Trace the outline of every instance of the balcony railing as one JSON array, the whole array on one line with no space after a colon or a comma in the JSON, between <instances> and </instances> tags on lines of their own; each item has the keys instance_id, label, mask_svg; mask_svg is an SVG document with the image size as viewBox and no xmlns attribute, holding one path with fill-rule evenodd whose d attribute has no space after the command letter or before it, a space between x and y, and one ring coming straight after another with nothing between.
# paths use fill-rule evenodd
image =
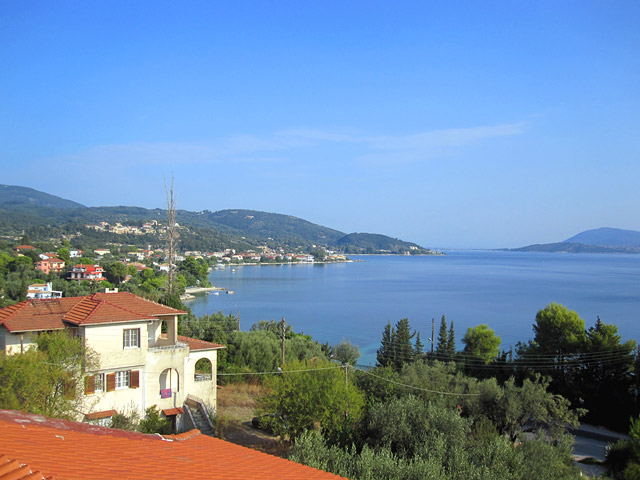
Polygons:
<instances>
[{"instance_id":1,"label":"balcony railing","mask_svg":"<svg viewBox=\"0 0 640 480\"><path fill-rule=\"evenodd\" d=\"M148 349L150 351L174 350L187 349L189 348L188 344L183 342L176 342L175 344L171 345L157 345L149 346Z\"/></svg>"},{"instance_id":2,"label":"balcony railing","mask_svg":"<svg viewBox=\"0 0 640 480\"><path fill-rule=\"evenodd\" d=\"M212 379L212 374L196 373L194 378L195 382L206 381L211 381Z\"/></svg>"}]
</instances>

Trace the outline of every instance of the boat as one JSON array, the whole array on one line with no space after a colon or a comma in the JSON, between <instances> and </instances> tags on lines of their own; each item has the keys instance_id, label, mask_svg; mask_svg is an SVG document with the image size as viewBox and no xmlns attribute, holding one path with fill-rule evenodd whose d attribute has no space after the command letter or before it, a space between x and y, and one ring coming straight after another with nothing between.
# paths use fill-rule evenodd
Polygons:
<instances>
[{"instance_id":1,"label":"boat","mask_svg":"<svg viewBox=\"0 0 640 480\"><path fill-rule=\"evenodd\" d=\"M235 292L231 290L226 291L227 294L234 294Z\"/></svg>"}]
</instances>

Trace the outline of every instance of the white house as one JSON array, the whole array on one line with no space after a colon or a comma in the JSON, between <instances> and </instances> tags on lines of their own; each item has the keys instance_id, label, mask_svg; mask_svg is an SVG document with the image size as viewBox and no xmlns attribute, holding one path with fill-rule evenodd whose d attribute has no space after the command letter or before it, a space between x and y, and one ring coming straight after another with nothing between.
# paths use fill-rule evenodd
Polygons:
<instances>
[{"instance_id":1,"label":"white house","mask_svg":"<svg viewBox=\"0 0 640 480\"><path fill-rule=\"evenodd\" d=\"M52 284L53 283L49 282L45 284L32 284L27 287L27 291L26 296L27 299L38 299L59 298L63 295L61 291L54 291L52 288Z\"/></svg>"},{"instance_id":2,"label":"white house","mask_svg":"<svg viewBox=\"0 0 640 480\"><path fill-rule=\"evenodd\" d=\"M0 350L8 354L18 354L35 345L35 339L39 332L68 329L99 355L99 365L94 371L86 372L84 420L102 420L116 413L128 413L134 410L141 415L149 407L155 405L168 416L183 413L182 405L186 403L204 412L216 408L216 385L217 351L224 346L177 335L178 320L185 312L150 301L132 293L97 293L89 296L25 301L0 309Z\"/></svg>"}]
</instances>

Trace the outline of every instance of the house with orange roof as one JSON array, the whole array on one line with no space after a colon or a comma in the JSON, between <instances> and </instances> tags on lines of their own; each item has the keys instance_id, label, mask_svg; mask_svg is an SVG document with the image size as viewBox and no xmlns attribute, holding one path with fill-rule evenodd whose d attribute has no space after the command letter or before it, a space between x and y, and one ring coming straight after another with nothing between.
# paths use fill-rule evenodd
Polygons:
<instances>
[{"instance_id":1,"label":"house with orange roof","mask_svg":"<svg viewBox=\"0 0 640 480\"><path fill-rule=\"evenodd\" d=\"M76 264L71 269L68 274L68 280L83 281L83 280L94 281L102 281L106 279L104 276L104 269L100 265L84 264Z\"/></svg>"},{"instance_id":2,"label":"house with orange roof","mask_svg":"<svg viewBox=\"0 0 640 480\"><path fill-rule=\"evenodd\" d=\"M19 253L22 252L28 251L32 251L36 250L36 248L30 245L19 245L15 247L15 251Z\"/></svg>"},{"instance_id":3,"label":"house with orange roof","mask_svg":"<svg viewBox=\"0 0 640 480\"><path fill-rule=\"evenodd\" d=\"M88 372L85 380L83 410L79 412L84 420L105 424L114 412L143 414L148 407L155 405L167 415L179 415L177 426L182 429L198 425L202 429L209 427L208 412L216 409L217 393L216 379L217 363L217 351L225 346L178 335L178 320L186 312L153 302L129 293L97 293L90 296L28 300L0 309L0 351L9 354L18 354L35 347L37 334L44 331L69 330L99 355L99 363L95 370Z\"/></svg>"},{"instance_id":4,"label":"house with orange roof","mask_svg":"<svg viewBox=\"0 0 640 480\"><path fill-rule=\"evenodd\" d=\"M152 435L113 429L8 410L0 410L0 479L18 479L83 480L94 478L105 480L135 479L140 480L166 478L177 480L247 479L276 480L296 479L313 480L338 480L342 477L307 466L205 435L196 429L177 435Z\"/></svg>"},{"instance_id":5,"label":"house with orange roof","mask_svg":"<svg viewBox=\"0 0 640 480\"><path fill-rule=\"evenodd\" d=\"M35 268L39 270L48 275L51 271L58 273L62 271L65 267L65 263L63 260L53 257L55 258L47 258L40 261L36 263Z\"/></svg>"}]
</instances>

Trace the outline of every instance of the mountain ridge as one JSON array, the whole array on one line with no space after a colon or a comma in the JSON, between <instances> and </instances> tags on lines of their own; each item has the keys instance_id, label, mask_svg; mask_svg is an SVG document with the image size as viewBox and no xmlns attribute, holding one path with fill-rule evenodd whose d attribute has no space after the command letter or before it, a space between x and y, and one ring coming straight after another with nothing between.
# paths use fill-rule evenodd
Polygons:
<instances>
[{"instance_id":1,"label":"mountain ridge","mask_svg":"<svg viewBox=\"0 0 640 480\"><path fill-rule=\"evenodd\" d=\"M358 253L402 253L424 254L432 251L416 244L379 234L349 234L304 220L290 215L243 209L227 209L213 212L208 210L197 211L177 210L176 221L180 224L204 232L205 237L215 237L217 246L221 241L236 245L243 244L313 248L321 247ZM18 231L27 226L40 231L49 227L68 225L80 230L86 224L93 224L101 221L128 224L140 223L153 220L166 221L166 210L130 206L90 207L26 187L0 185L0 210L7 223L0 231L5 234L10 230ZM215 232L208 235L206 231Z\"/></svg>"},{"instance_id":2,"label":"mountain ridge","mask_svg":"<svg viewBox=\"0 0 640 480\"><path fill-rule=\"evenodd\" d=\"M609 227L601 227L601 228L586 230L575 235L564 241L545 244L535 244L509 250L515 251L534 252L582 253L628 253L635 254L640 253L640 231L627 230Z\"/></svg>"}]
</instances>

